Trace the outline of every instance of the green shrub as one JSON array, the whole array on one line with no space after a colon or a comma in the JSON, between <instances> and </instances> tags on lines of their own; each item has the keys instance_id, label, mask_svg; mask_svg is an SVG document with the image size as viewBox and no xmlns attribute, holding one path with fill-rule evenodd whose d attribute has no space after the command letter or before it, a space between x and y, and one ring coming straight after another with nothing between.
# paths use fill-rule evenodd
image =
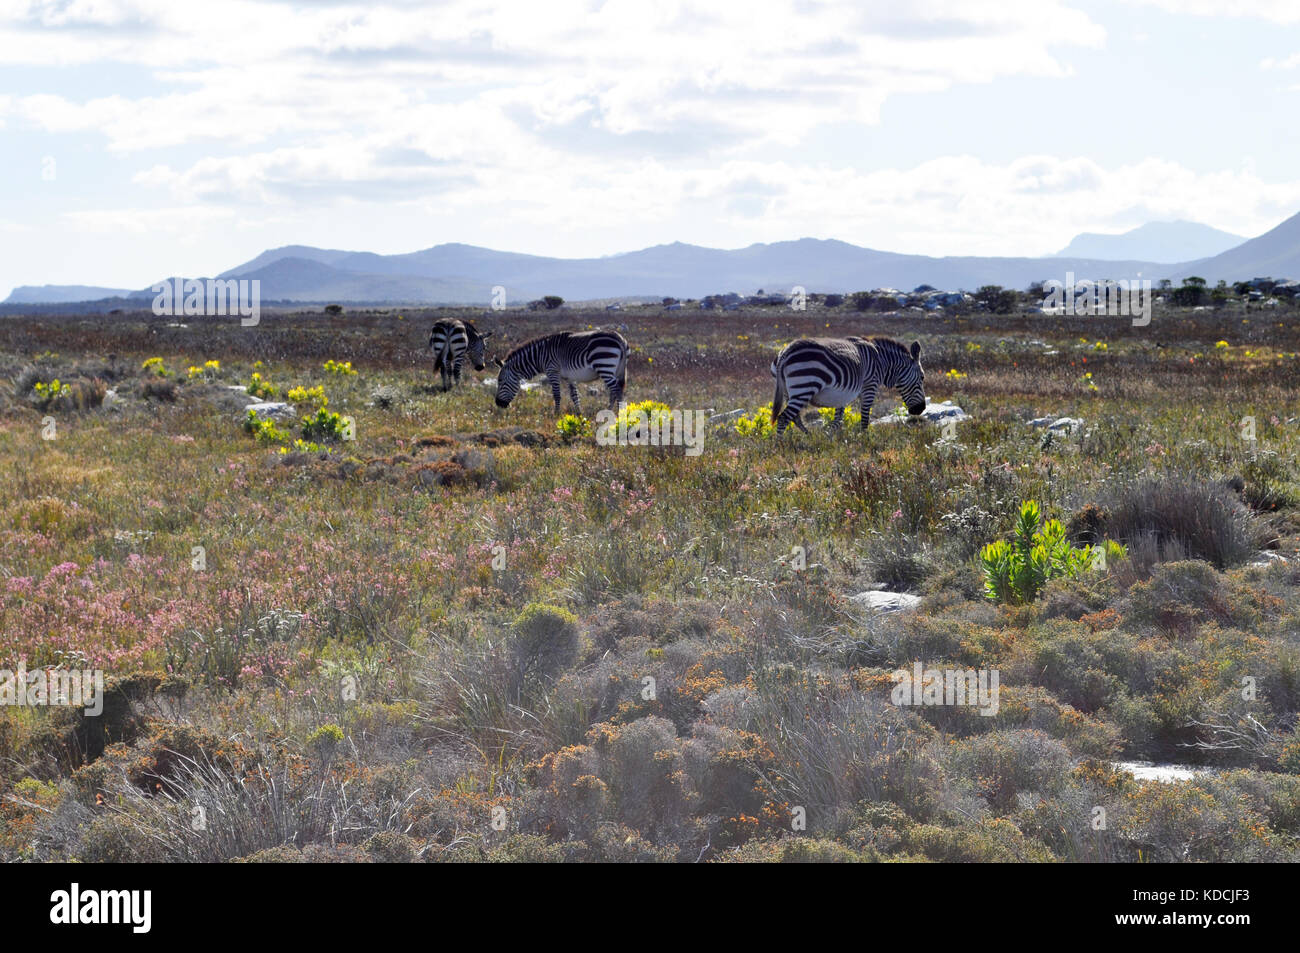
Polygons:
<instances>
[{"instance_id":1,"label":"green shrub","mask_svg":"<svg viewBox=\"0 0 1300 953\"><path fill-rule=\"evenodd\" d=\"M318 408L315 414L304 419L302 426L302 436L305 440L312 441L322 439L332 441L341 441L349 438L350 432L350 423L337 413L329 411L323 406Z\"/></svg>"},{"instance_id":2,"label":"green shrub","mask_svg":"<svg viewBox=\"0 0 1300 953\"><path fill-rule=\"evenodd\" d=\"M276 427L274 420L269 418L264 420L259 417L256 411L250 409L246 415L243 425L245 431L253 436L258 442L273 443L283 443L289 439L289 433Z\"/></svg>"},{"instance_id":3,"label":"green shrub","mask_svg":"<svg viewBox=\"0 0 1300 953\"><path fill-rule=\"evenodd\" d=\"M263 379L261 373L253 372L249 382L245 389L246 393L262 400L268 400L275 397L278 392L276 386L269 381Z\"/></svg>"},{"instance_id":4,"label":"green shrub","mask_svg":"<svg viewBox=\"0 0 1300 953\"><path fill-rule=\"evenodd\" d=\"M556 428L560 435L567 440L572 440L592 435L591 421L585 417L570 413L564 415L557 421Z\"/></svg>"},{"instance_id":5,"label":"green shrub","mask_svg":"<svg viewBox=\"0 0 1300 953\"><path fill-rule=\"evenodd\" d=\"M1029 499L1022 504L1012 541L994 541L981 550L980 559L984 571L986 596L993 601L1021 605L1034 601L1050 579L1063 576L1072 578L1093 567L1096 562L1093 549L1072 547L1067 541L1065 527L1059 520L1051 519L1043 523L1040 504ZM1125 556L1125 548L1109 540L1104 544L1106 561Z\"/></svg>"},{"instance_id":6,"label":"green shrub","mask_svg":"<svg viewBox=\"0 0 1300 953\"><path fill-rule=\"evenodd\" d=\"M751 417L742 416L735 421L735 432L743 437L753 437L762 438L771 437L775 431L775 426L772 418L770 405L764 405L756 410Z\"/></svg>"},{"instance_id":7,"label":"green shrub","mask_svg":"<svg viewBox=\"0 0 1300 953\"><path fill-rule=\"evenodd\" d=\"M580 646L580 637L576 615L562 608L540 603L531 603L520 612L512 626L510 645L511 667L516 679L516 689L521 692L527 683L536 679L551 680L576 661Z\"/></svg>"}]
</instances>

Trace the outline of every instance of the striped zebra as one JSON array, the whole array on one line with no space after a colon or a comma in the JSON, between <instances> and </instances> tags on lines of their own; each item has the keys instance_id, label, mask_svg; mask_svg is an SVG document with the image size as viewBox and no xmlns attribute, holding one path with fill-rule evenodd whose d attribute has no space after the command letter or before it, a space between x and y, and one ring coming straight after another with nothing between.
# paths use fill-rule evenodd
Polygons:
<instances>
[{"instance_id":1,"label":"striped zebra","mask_svg":"<svg viewBox=\"0 0 1300 953\"><path fill-rule=\"evenodd\" d=\"M544 373L551 387L557 415L562 405L561 382L565 380L576 411L581 414L576 382L589 382L599 378L606 386L611 410L621 401L626 384L627 342L619 333L612 331L592 330L554 333L529 340L511 351L504 361L496 360L499 370L496 406L506 408L517 395L523 382Z\"/></svg>"},{"instance_id":2,"label":"striped zebra","mask_svg":"<svg viewBox=\"0 0 1300 953\"><path fill-rule=\"evenodd\" d=\"M771 414L779 434L791 423L808 433L800 416L806 405L835 408L834 426L841 426L845 407L855 401L859 403L862 429L868 428L871 407L881 387L897 389L911 415L919 415L925 410L924 371L919 360L920 342L914 341L909 348L894 339L853 337L846 338L799 339L785 346L770 366L777 383Z\"/></svg>"},{"instance_id":3,"label":"striped zebra","mask_svg":"<svg viewBox=\"0 0 1300 953\"><path fill-rule=\"evenodd\" d=\"M468 355L476 371L482 371L486 367L484 341L494 332L479 333L472 322L453 319L442 319L435 323L430 333L429 346L435 357L435 363L441 373L443 391L450 390L453 384L459 384L464 358Z\"/></svg>"}]
</instances>

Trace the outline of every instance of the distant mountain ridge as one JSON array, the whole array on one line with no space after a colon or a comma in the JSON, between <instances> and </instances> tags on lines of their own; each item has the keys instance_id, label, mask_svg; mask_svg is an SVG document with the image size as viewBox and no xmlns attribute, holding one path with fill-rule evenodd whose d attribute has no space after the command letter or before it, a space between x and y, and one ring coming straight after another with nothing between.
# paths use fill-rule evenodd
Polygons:
<instances>
[{"instance_id":1,"label":"distant mountain ridge","mask_svg":"<svg viewBox=\"0 0 1300 953\"><path fill-rule=\"evenodd\" d=\"M217 276L260 280L262 301L317 303L488 304L496 286L504 287L510 307L550 293L572 300L670 296L690 298L718 292L786 291L799 285L811 292L848 292L883 287L909 289L924 284L951 290L973 290L988 283L1017 288L1072 273L1078 278L1175 279L1197 274L1212 283L1262 277L1300 277L1300 217L1298 213L1263 235L1211 256L1165 263L1144 258L924 256L879 251L836 240L806 238L726 250L676 242L600 258L566 259L501 251L458 243L442 244L414 252L391 255L294 245L269 250ZM152 298L148 288L132 292L88 286L25 286L14 290L4 305L90 301L91 297L58 297L104 292L100 297Z\"/></svg>"},{"instance_id":2,"label":"distant mountain ridge","mask_svg":"<svg viewBox=\"0 0 1300 953\"><path fill-rule=\"evenodd\" d=\"M1151 222L1120 234L1080 233L1059 253L1059 257L1144 260L1171 263L1190 261L1215 256L1241 244L1246 238L1195 222L1179 220L1166 222Z\"/></svg>"}]
</instances>

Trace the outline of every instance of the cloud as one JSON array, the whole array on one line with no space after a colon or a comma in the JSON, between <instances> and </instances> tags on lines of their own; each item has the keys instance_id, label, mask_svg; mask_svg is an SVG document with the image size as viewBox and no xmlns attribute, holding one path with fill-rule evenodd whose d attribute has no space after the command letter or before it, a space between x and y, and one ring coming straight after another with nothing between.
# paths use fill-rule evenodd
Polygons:
<instances>
[{"instance_id":1,"label":"cloud","mask_svg":"<svg viewBox=\"0 0 1300 953\"><path fill-rule=\"evenodd\" d=\"M0 57L13 64L152 63L174 93L134 99L103 95L78 102L61 97L28 96L8 105L5 110L49 131L99 131L115 151L128 152L215 139L241 144L340 134L414 132L413 112L424 103L474 101L499 121L578 152L619 148L620 137L632 148L651 149L650 133L671 151L674 137L722 150L763 143L778 129L847 121L877 123L881 106L889 97L1018 75L1053 77L1070 73L1052 50L1100 47L1106 34L1084 14L1054 0L1005 0L1001 3L918 0L904 17L847 3L764 0L734 7L699 3L565 0L544 4L517 0L486 6L474 0L456 0L430 8L403 4L271 6L239 0L215 0L186 8L153 0L78 0L9 4L14 13L0 19ZM710 144L700 131L715 127L719 134Z\"/></svg>"}]
</instances>

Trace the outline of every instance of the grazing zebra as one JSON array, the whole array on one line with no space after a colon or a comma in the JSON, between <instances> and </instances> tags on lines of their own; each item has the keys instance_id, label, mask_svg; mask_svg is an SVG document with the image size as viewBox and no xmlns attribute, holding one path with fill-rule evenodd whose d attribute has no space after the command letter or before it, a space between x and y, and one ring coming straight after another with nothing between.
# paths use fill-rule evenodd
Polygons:
<instances>
[{"instance_id":1,"label":"grazing zebra","mask_svg":"<svg viewBox=\"0 0 1300 953\"><path fill-rule=\"evenodd\" d=\"M777 383L771 414L779 434L791 423L808 433L800 416L806 405L835 408L834 426L841 426L845 407L857 400L861 414L861 428L868 428L871 407L881 387L897 389L911 415L919 415L925 410L924 371L919 361L920 343L914 341L909 349L895 339L854 337L840 339L799 339L784 347L770 366Z\"/></svg>"},{"instance_id":2,"label":"grazing zebra","mask_svg":"<svg viewBox=\"0 0 1300 953\"><path fill-rule=\"evenodd\" d=\"M621 399L626 385L627 341L615 331L592 330L573 332L561 332L534 338L509 352L504 362L499 359L495 362L500 369L495 401L499 408L506 408L517 395L523 382L544 373L550 385L557 415L562 407L561 381L566 381L575 409L582 413L575 382L589 382L598 378L604 382L609 398L609 405L612 410Z\"/></svg>"},{"instance_id":3,"label":"grazing zebra","mask_svg":"<svg viewBox=\"0 0 1300 953\"><path fill-rule=\"evenodd\" d=\"M454 383L459 384L463 362L467 353L476 371L481 371L486 367L484 342L493 332L479 333L472 322L452 319L445 319L437 321L430 332L429 345L435 356L435 362L441 372L443 391L449 390Z\"/></svg>"}]
</instances>

